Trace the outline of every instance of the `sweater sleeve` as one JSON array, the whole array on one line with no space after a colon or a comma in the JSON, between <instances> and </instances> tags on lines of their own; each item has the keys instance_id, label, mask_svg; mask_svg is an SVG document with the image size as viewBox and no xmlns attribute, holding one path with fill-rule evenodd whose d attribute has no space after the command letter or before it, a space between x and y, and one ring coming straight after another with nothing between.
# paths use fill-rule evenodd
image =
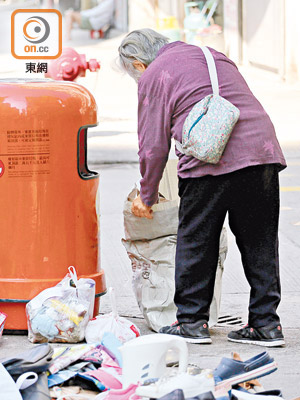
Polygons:
<instances>
[{"instance_id":1,"label":"sweater sleeve","mask_svg":"<svg viewBox=\"0 0 300 400\"><path fill-rule=\"evenodd\" d=\"M140 183L141 187L140 193L143 203L150 206L157 202L158 196L158 189L168 157L171 145L171 125L172 111L169 103L167 94L164 87L159 87L159 82L152 84L151 83L139 85L138 102L138 129L139 151L140 170L142 178Z\"/></svg>"}]
</instances>

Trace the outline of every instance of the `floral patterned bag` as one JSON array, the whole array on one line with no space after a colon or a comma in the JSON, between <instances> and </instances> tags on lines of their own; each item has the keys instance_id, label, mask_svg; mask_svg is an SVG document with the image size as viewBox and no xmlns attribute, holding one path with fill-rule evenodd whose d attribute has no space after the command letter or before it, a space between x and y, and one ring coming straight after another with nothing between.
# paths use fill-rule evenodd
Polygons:
<instances>
[{"instance_id":1,"label":"floral patterned bag","mask_svg":"<svg viewBox=\"0 0 300 400\"><path fill-rule=\"evenodd\" d=\"M207 96L196 104L190 112L185 121L183 126L182 137L182 144L176 140L176 147L178 151L184 154L192 156L204 162L208 163L217 164L222 156L231 133L240 115L239 109L227 100L219 95L219 89L217 73L214 59L210 51L206 46L201 47L205 56L208 67L211 82L213 91L213 94Z\"/></svg>"}]
</instances>

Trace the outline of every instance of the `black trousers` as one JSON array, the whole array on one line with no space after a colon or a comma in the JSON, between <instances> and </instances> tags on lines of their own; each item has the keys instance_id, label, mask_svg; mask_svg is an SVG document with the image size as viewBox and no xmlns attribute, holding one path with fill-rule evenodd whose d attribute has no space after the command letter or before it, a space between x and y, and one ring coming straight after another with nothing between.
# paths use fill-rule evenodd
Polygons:
<instances>
[{"instance_id":1,"label":"black trousers","mask_svg":"<svg viewBox=\"0 0 300 400\"><path fill-rule=\"evenodd\" d=\"M209 307L212 299L219 251L219 239L225 217L228 211L230 228L235 236L237 245L240 251L245 275L251 287L249 307L249 325L256 328L265 326L272 322L279 322L279 318L276 312L280 299L280 285L278 251L279 187L278 172L277 166L272 164L249 167L227 174L216 176L208 176L196 178L179 179L179 194L181 199L179 213L179 226L177 240L175 279L176 288L175 295L175 302L178 308L177 318L179 322L192 322L209 318Z\"/></svg>"}]
</instances>

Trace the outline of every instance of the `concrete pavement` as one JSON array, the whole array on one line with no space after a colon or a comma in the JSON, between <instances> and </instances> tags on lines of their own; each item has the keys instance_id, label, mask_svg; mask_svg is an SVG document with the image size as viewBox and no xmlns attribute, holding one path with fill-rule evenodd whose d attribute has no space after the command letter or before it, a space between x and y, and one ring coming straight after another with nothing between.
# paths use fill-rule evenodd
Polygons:
<instances>
[{"instance_id":1,"label":"concrete pavement","mask_svg":"<svg viewBox=\"0 0 300 400\"><path fill-rule=\"evenodd\" d=\"M121 315L129 316L141 329L144 334L150 333L137 307L131 288L131 267L125 251L120 241L123 236L122 207L125 198L135 181L139 179L137 160L136 113L136 85L132 79L112 68L122 34L105 41L90 40L87 32L75 31L73 41L64 45L73 46L81 53L87 54L87 58L98 58L101 63L101 69L98 75L88 72L86 78L81 79L81 83L87 86L95 96L99 109L99 126L90 130L88 145L89 149L89 163L101 173L101 240L102 266L105 270L108 283L116 288L118 309ZM299 189L300 165L300 145L298 108L300 97L300 87L287 86L272 74L248 68L241 68L242 72L252 89L271 116L277 130L279 140L285 151L290 166L280 174L281 186L286 189L281 193L281 206L280 245L283 297L280 309L287 347L268 350L279 364L278 372L261 379L265 389L282 389L284 398L291 399L300 395L300 355L299 334L300 272L298 267L300 227L300 193ZM240 257L234 241L234 237L229 233L229 253L226 261L223 279L222 315L228 314L246 317L249 288L242 271ZM226 336L231 327L222 325L212 329L213 344L208 346L189 345L190 361L204 368L214 368L223 356L230 356L231 351L238 351L245 360L264 350L258 346L234 345L226 340ZM5 336L0 340L0 357L19 351L26 347L32 346L24 336ZM0 61L6 60L8 68L1 62L0 77L25 76L25 63L12 60L10 54L1 54ZM110 312L109 300L105 295L101 301L100 312Z\"/></svg>"}]
</instances>

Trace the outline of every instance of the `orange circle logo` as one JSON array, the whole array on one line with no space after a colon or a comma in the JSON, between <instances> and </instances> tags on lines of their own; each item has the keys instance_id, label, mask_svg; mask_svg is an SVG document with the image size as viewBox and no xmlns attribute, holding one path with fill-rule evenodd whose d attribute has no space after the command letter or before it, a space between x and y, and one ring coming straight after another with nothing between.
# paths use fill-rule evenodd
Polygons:
<instances>
[{"instance_id":1,"label":"orange circle logo","mask_svg":"<svg viewBox=\"0 0 300 400\"><path fill-rule=\"evenodd\" d=\"M49 24L44 17L34 16L32 17L28 18L23 27L23 32L25 39L29 42L36 44L44 42L49 36L50 32L50 28Z\"/></svg>"}]
</instances>

